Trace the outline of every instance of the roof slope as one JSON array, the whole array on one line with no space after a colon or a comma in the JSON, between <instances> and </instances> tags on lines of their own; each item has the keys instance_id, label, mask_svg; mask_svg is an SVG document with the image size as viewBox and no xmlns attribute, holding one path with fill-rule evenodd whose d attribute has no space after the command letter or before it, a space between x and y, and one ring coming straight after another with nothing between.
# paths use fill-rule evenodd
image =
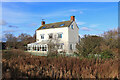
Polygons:
<instances>
[{"instance_id":1,"label":"roof slope","mask_svg":"<svg viewBox=\"0 0 120 80\"><path fill-rule=\"evenodd\" d=\"M64 22L59 22L47 24L40 26L37 30L47 29L52 28L58 28L65 27L69 27L70 25L73 21L62 21ZM63 24L65 25L62 25ZM63 26L60 26L61 25Z\"/></svg>"}]
</instances>

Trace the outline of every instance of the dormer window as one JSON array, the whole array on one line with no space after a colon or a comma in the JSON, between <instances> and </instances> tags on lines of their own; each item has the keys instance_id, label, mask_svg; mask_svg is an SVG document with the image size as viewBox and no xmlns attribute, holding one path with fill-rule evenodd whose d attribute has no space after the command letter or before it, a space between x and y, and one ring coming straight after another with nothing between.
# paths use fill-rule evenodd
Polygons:
<instances>
[{"instance_id":1,"label":"dormer window","mask_svg":"<svg viewBox=\"0 0 120 80\"><path fill-rule=\"evenodd\" d=\"M66 24L62 24L59 26L64 26Z\"/></svg>"},{"instance_id":2,"label":"dormer window","mask_svg":"<svg viewBox=\"0 0 120 80\"><path fill-rule=\"evenodd\" d=\"M45 29L46 27L45 26L40 29Z\"/></svg>"},{"instance_id":3,"label":"dormer window","mask_svg":"<svg viewBox=\"0 0 120 80\"><path fill-rule=\"evenodd\" d=\"M54 28L54 25L52 25L51 28Z\"/></svg>"},{"instance_id":4,"label":"dormer window","mask_svg":"<svg viewBox=\"0 0 120 80\"><path fill-rule=\"evenodd\" d=\"M39 35L41 36L41 39L44 39L44 34Z\"/></svg>"}]
</instances>

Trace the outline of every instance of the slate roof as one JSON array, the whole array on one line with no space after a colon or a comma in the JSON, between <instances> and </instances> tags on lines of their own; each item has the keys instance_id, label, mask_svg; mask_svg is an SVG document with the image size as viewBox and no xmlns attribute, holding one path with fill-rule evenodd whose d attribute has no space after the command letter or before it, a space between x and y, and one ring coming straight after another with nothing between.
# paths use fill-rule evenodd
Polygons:
<instances>
[{"instance_id":1,"label":"slate roof","mask_svg":"<svg viewBox=\"0 0 120 80\"><path fill-rule=\"evenodd\" d=\"M62 21L64 22L59 22L47 24L40 26L37 30L47 29L52 28L58 28L65 27L69 27L70 25L73 21ZM65 25L62 25L63 24ZM61 25L63 26L60 26Z\"/></svg>"}]
</instances>

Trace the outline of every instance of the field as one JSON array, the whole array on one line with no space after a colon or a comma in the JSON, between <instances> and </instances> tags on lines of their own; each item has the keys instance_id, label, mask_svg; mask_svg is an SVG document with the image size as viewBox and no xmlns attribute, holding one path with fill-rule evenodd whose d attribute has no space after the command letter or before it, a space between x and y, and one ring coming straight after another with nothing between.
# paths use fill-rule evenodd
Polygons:
<instances>
[{"instance_id":1,"label":"field","mask_svg":"<svg viewBox=\"0 0 120 80\"><path fill-rule=\"evenodd\" d=\"M103 78L111 78L118 79L118 60L113 58L103 59L86 59L88 58L81 59L78 57L69 57L61 56L55 57L39 56L35 56L31 55L28 53L21 50L11 50L9 51L3 51L2 58L2 79L11 78L66 78L64 79L71 78L80 78L78 79L85 78L96 78L94 79Z\"/></svg>"}]
</instances>

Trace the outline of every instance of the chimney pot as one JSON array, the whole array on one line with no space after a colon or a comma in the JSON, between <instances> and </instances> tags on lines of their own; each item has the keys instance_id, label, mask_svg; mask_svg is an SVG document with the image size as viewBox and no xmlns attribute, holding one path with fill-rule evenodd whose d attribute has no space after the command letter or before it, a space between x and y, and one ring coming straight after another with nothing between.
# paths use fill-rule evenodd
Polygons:
<instances>
[{"instance_id":1,"label":"chimney pot","mask_svg":"<svg viewBox=\"0 0 120 80\"><path fill-rule=\"evenodd\" d=\"M75 21L75 16L71 16L71 21Z\"/></svg>"},{"instance_id":2,"label":"chimney pot","mask_svg":"<svg viewBox=\"0 0 120 80\"><path fill-rule=\"evenodd\" d=\"M44 25L45 23L45 21L43 21L42 20L41 25Z\"/></svg>"}]
</instances>

